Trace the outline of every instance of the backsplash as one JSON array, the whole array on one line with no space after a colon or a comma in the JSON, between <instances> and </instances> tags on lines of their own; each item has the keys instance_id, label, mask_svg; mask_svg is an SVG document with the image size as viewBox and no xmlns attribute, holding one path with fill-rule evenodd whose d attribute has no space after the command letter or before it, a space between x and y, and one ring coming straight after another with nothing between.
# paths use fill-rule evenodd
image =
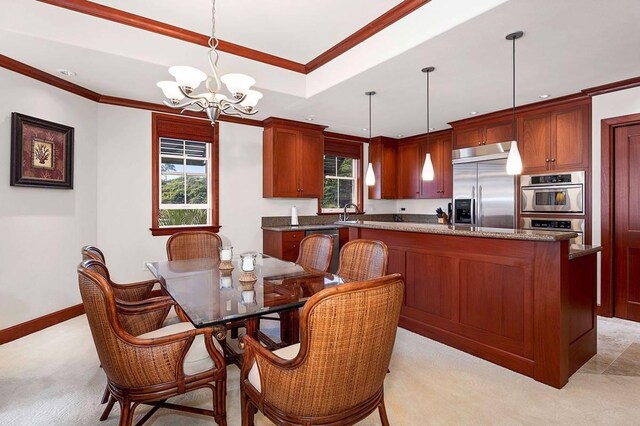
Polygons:
<instances>
[{"instance_id":1,"label":"backsplash","mask_svg":"<svg viewBox=\"0 0 640 426\"><path fill-rule=\"evenodd\" d=\"M436 215L415 214L350 214L348 219L353 220L380 221L389 222L395 221L425 223L437 223L437 219ZM334 224L338 219L338 214L333 215L325 215L299 216L299 225ZM286 226L290 225L291 216L270 216L268 217L262 217L262 227L268 227Z\"/></svg>"}]
</instances>

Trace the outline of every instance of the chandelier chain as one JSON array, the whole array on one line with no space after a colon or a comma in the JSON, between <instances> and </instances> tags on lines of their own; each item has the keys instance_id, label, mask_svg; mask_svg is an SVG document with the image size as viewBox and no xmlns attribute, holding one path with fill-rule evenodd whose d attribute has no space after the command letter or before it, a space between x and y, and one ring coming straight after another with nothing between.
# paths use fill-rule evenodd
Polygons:
<instances>
[{"instance_id":1,"label":"chandelier chain","mask_svg":"<svg viewBox=\"0 0 640 426\"><path fill-rule=\"evenodd\" d=\"M211 15L212 16L211 21L211 35L208 42L210 48L215 49L217 48L219 42L215 35L216 27L216 20L215 16L216 8L216 0L212 0Z\"/></svg>"}]
</instances>

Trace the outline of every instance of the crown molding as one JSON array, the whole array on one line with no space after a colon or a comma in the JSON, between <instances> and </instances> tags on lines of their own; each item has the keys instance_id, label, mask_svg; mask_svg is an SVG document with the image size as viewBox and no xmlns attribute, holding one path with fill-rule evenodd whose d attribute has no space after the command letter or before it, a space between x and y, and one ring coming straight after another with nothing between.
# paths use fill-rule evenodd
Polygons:
<instances>
[{"instance_id":1,"label":"crown molding","mask_svg":"<svg viewBox=\"0 0 640 426\"><path fill-rule=\"evenodd\" d=\"M219 40L218 50L302 74L308 74L329 62L429 2L431 0L404 0L397 5L343 40L305 64L297 62L240 45L223 40ZM209 36L121 10L86 0L38 0L39 2L118 23L202 46L208 47Z\"/></svg>"},{"instance_id":2,"label":"crown molding","mask_svg":"<svg viewBox=\"0 0 640 426\"><path fill-rule=\"evenodd\" d=\"M101 95L100 94L68 81L40 70L11 58L0 54L0 67L4 68L59 88L85 98L98 102Z\"/></svg>"},{"instance_id":3,"label":"crown molding","mask_svg":"<svg viewBox=\"0 0 640 426\"><path fill-rule=\"evenodd\" d=\"M583 93L590 96L595 96L604 94L636 87L640 86L640 76L636 77L611 83L593 87L581 90Z\"/></svg>"},{"instance_id":4,"label":"crown molding","mask_svg":"<svg viewBox=\"0 0 640 426\"><path fill-rule=\"evenodd\" d=\"M209 36L134 14L93 2L84 0L37 0L43 3L118 23L202 46L209 48ZM299 73L306 73L305 65L300 63L219 39L218 50Z\"/></svg>"},{"instance_id":5,"label":"crown molding","mask_svg":"<svg viewBox=\"0 0 640 426\"><path fill-rule=\"evenodd\" d=\"M393 8L374 20L318 56L310 61L305 65L307 74L312 72L356 46L417 9L430 2L430 0L404 0Z\"/></svg>"}]
</instances>

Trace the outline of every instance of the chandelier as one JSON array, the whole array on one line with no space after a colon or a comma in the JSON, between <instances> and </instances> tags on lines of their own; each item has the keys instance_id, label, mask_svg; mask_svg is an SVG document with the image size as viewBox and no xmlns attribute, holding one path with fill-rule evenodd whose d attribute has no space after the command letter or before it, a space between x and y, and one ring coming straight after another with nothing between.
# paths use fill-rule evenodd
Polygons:
<instances>
[{"instance_id":1,"label":"chandelier","mask_svg":"<svg viewBox=\"0 0 640 426\"><path fill-rule=\"evenodd\" d=\"M168 71L174 77L176 81L161 81L156 84L169 100L164 100L164 104L172 108L200 112L205 112L213 125L221 114L236 116L253 115L259 111L255 108L259 100L263 97L262 93L249 89L257 82L251 77L243 74L235 73L226 74L220 77L217 67L219 56L216 49L219 42L215 35L215 0L212 0L212 22L211 36L208 42L209 47L208 58L212 71L211 76L196 68L188 66L171 66ZM198 87L205 80L206 93L193 94ZM232 97L231 99L220 93L223 82Z\"/></svg>"}]
</instances>

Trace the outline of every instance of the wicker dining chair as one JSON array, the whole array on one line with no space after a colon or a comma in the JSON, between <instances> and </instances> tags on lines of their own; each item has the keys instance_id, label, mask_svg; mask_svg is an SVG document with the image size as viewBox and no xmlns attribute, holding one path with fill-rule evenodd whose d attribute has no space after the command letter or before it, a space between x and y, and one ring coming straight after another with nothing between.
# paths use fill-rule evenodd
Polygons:
<instances>
[{"instance_id":1,"label":"wicker dining chair","mask_svg":"<svg viewBox=\"0 0 640 426\"><path fill-rule=\"evenodd\" d=\"M387 274L388 260L388 249L385 243L379 241L359 239L348 242L344 245L340 252L339 268L336 274L342 278L345 282L367 280L380 277Z\"/></svg>"},{"instance_id":2,"label":"wicker dining chair","mask_svg":"<svg viewBox=\"0 0 640 426\"><path fill-rule=\"evenodd\" d=\"M365 418L377 408L383 425L389 425L384 403L383 381L387 373L394 344L404 292L404 283L399 273L372 280L350 283L328 288L311 297L303 308L301 323L301 343L270 352L251 337L245 337L245 352L241 375L241 404L242 426L254 425L254 415L257 409L276 424L314 425L319 424L353 424Z\"/></svg>"},{"instance_id":3,"label":"wicker dining chair","mask_svg":"<svg viewBox=\"0 0 640 426\"><path fill-rule=\"evenodd\" d=\"M222 240L217 234L205 231L184 231L173 234L167 241L166 246L167 256L169 261L176 260L183 260L199 258L212 258L219 259L220 255L220 249L222 245Z\"/></svg>"},{"instance_id":4,"label":"wicker dining chair","mask_svg":"<svg viewBox=\"0 0 640 426\"><path fill-rule=\"evenodd\" d=\"M306 268L322 272L328 272L331 262L334 244L333 243L333 237L329 235L319 234L313 234L303 238L300 243L299 254L296 263Z\"/></svg>"},{"instance_id":5,"label":"wicker dining chair","mask_svg":"<svg viewBox=\"0 0 640 426\"><path fill-rule=\"evenodd\" d=\"M159 282L156 280L149 280L124 284L114 282L108 276L107 278L112 288L114 295L118 300L126 302L135 302L142 301L151 297L152 288ZM102 251L96 247L88 245L81 248L82 260L84 261L92 259L100 262L106 265L105 257Z\"/></svg>"},{"instance_id":6,"label":"wicker dining chair","mask_svg":"<svg viewBox=\"0 0 640 426\"><path fill-rule=\"evenodd\" d=\"M120 426L131 426L134 410L141 404L156 405L145 417L146 419L159 408L164 407L212 416L219 425L226 426L226 365L219 345L213 337L214 330L210 328L195 329L190 323L180 323L161 328L161 315L157 315L155 321L150 314L145 322L137 321L137 325L147 323L146 330L141 328L133 334L122 325L120 319L123 310L135 308L121 308L117 304L110 284L99 271L105 265L95 260L87 260L78 267L79 289L100 362L107 376L110 400L100 420L105 420L116 401L121 407ZM168 398L196 390L207 387L213 394L213 410L179 406L165 402ZM158 302L156 306L146 305L147 315L156 310L167 312L170 302L163 303Z\"/></svg>"}]
</instances>

